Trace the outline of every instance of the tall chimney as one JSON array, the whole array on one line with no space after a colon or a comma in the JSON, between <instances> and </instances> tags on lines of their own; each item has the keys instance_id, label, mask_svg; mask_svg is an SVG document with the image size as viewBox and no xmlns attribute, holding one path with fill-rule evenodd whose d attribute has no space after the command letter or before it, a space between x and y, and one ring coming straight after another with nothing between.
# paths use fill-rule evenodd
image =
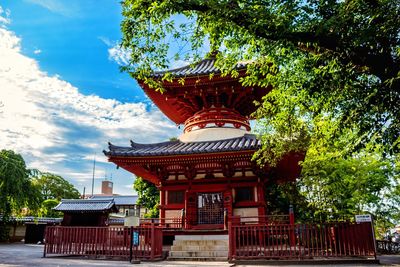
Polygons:
<instances>
[{"instance_id":1,"label":"tall chimney","mask_svg":"<svg viewBox=\"0 0 400 267\"><path fill-rule=\"evenodd\" d=\"M102 180L102 185L101 194L106 195L113 195L113 182L111 181L104 180L103 182Z\"/></svg>"}]
</instances>

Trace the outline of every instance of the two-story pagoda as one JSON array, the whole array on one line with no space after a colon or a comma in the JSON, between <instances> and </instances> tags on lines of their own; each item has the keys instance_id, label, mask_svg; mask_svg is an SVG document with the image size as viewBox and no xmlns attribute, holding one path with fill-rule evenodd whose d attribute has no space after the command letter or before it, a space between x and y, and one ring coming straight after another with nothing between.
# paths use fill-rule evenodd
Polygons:
<instances>
[{"instance_id":1,"label":"two-story pagoda","mask_svg":"<svg viewBox=\"0 0 400 267\"><path fill-rule=\"evenodd\" d=\"M160 190L160 215L161 219L178 218L185 214L185 229L220 229L224 227L224 219L234 215L259 217L266 214L264 191L265 182L271 179L283 182L293 180L298 176L300 169L298 163L305 155L293 153L287 155L274 167L259 167L251 159L253 154L260 146L260 142L250 131L249 115L255 111L254 100L259 100L273 88L243 87L238 79L245 75L245 65L237 64L239 77L222 76L214 66L215 58L208 58L193 66L188 66L168 71L175 77L172 82L163 81L163 87L167 90L163 93L158 92L139 81L144 91L166 116L175 123L184 125L183 133L177 140L151 144L139 144L131 141L130 146L125 147L109 144L109 151L104 152L111 162L158 186ZM155 79L161 78L164 73L160 72L153 75ZM178 81L184 77L184 85Z\"/></svg>"}]
</instances>

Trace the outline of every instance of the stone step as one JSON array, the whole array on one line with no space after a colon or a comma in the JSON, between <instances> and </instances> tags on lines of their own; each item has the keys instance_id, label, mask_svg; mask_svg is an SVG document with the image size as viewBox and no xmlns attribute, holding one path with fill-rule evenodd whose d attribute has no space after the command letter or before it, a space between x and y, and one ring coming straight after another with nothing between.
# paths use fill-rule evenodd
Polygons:
<instances>
[{"instance_id":1,"label":"stone step","mask_svg":"<svg viewBox=\"0 0 400 267\"><path fill-rule=\"evenodd\" d=\"M207 246L211 245L220 246L228 246L228 241L220 240L174 240L173 245L186 246L200 246L204 245Z\"/></svg>"},{"instance_id":2,"label":"stone step","mask_svg":"<svg viewBox=\"0 0 400 267\"><path fill-rule=\"evenodd\" d=\"M220 251L224 251L228 250L228 245L183 245L179 244L181 245L175 245L171 246L171 251L205 251L209 250Z\"/></svg>"},{"instance_id":3,"label":"stone step","mask_svg":"<svg viewBox=\"0 0 400 267\"><path fill-rule=\"evenodd\" d=\"M193 261L210 261L221 262L221 267L222 265L222 264L226 264L227 260L227 257L168 257L167 261L186 261L184 262Z\"/></svg>"},{"instance_id":4,"label":"stone step","mask_svg":"<svg viewBox=\"0 0 400 267\"><path fill-rule=\"evenodd\" d=\"M172 257L174 258L168 257L168 259L166 260L173 261L186 261L184 262L191 261L217 261L215 262L221 261L221 265L226 263L228 261L228 257L195 257L197 258L189 257Z\"/></svg>"},{"instance_id":5,"label":"stone step","mask_svg":"<svg viewBox=\"0 0 400 267\"><path fill-rule=\"evenodd\" d=\"M225 251L170 251L169 256L170 257L174 258L175 257L195 258L200 257L226 257L228 256L228 252L227 250Z\"/></svg>"},{"instance_id":6,"label":"stone step","mask_svg":"<svg viewBox=\"0 0 400 267\"><path fill-rule=\"evenodd\" d=\"M227 261L229 245L228 235L183 235L179 236L176 236L170 251L169 252L168 260L176 260L209 261Z\"/></svg>"},{"instance_id":7,"label":"stone step","mask_svg":"<svg viewBox=\"0 0 400 267\"><path fill-rule=\"evenodd\" d=\"M227 235L177 235L175 238L175 240L214 240L212 241L219 240L224 240L228 241L229 240L229 236Z\"/></svg>"}]
</instances>

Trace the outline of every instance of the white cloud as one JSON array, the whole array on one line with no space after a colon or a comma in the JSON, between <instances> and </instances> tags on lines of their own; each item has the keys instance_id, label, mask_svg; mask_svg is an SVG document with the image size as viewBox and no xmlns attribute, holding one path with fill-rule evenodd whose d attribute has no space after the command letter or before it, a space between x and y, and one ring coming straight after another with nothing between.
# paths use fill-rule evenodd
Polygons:
<instances>
[{"instance_id":1,"label":"white cloud","mask_svg":"<svg viewBox=\"0 0 400 267\"><path fill-rule=\"evenodd\" d=\"M123 66L129 64L129 60L131 55L131 51L126 49L122 48L119 42L115 41L111 41L108 37L101 36L97 38L102 41L108 48L108 59L115 62L119 65Z\"/></svg>"},{"instance_id":2,"label":"white cloud","mask_svg":"<svg viewBox=\"0 0 400 267\"><path fill-rule=\"evenodd\" d=\"M42 51L39 49L37 49L32 52L35 54L40 54Z\"/></svg>"},{"instance_id":3,"label":"white cloud","mask_svg":"<svg viewBox=\"0 0 400 267\"><path fill-rule=\"evenodd\" d=\"M98 39L100 40L105 44L110 47L114 45L116 42L111 41L109 38L103 36L99 36Z\"/></svg>"},{"instance_id":4,"label":"white cloud","mask_svg":"<svg viewBox=\"0 0 400 267\"><path fill-rule=\"evenodd\" d=\"M75 185L90 187L93 157L96 152L97 166L103 174L104 169L113 169L114 166L104 162L105 158L100 152L107 147L107 140L120 145L129 145L129 139L145 143L163 141L169 137L177 135L176 127L164 118L161 112L143 103L122 103L113 99L105 99L95 95L82 95L78 89L58 76L50 76L42 71L35 60L21 54L21 39L12 32L0 27L0 149L11 149L23 155L27 162L29 167L56 173L67 178L71 178ZM115 170L113 176L117 179L118 175L132 176ZM130 183L126 180L123 184Z\"/></svg>"},{"instance_id":5,"label":"white cloud","mask_svg":"<svg viewBox=\"0 0 400 267\"><path fill-rule=\"evenodd\" d=\"M77 15L79 9L77 5L73 2L68 0L68 4L64 4L63 1L57 0L24 0L26 1L40 6L54 13L69 17L76 15Z\"/></svg>"},{"instance_id":6,"label":"white cloud","mask_svg":"<svg viewBox=\"0 0 400 267\"><path fill-rule=\"evenodd\" d=\"M131 57L131 53L130 51L123 48L118 44L113 45L115 46L109 48L108 51L108 55L110 60L114 61L119 65L126 65L129 63L130 55Z\"/></svg>"},{"instance_id":7,"label":"white cloud","mask_svg":"<svg viewBox=\"0 0 400 267\"><path fill-rule=\"evenodd\" d=\"M115 41L113 41L106 37L100 36L101 37L97 37L108 47L108 59L115 62L119 65L124 66L129 64L129 62L131 55L131 51L127 49L121 47L120 43ZM170 65L169 69L174 69L182 67L191 64L191 61L181 60L173 60Z\"/></svg>"},{"instance_id":8,"label":"white cloud","mask_svg":"<svg viewBox=\"0 0 400 267\"><path fill-rule=\"evenodd\" d=\"M9 24L11 23L10 14L10 10L8 9L4 10L0 5L0 25L4 25Z\"/></svg>"}]
</instances>

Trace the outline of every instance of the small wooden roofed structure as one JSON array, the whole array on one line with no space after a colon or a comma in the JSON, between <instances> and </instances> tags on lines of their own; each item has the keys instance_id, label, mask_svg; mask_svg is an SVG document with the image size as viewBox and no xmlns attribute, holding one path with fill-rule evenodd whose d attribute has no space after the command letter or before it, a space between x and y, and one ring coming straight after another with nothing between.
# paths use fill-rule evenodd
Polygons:
<instances>
[{"instance_id":1,"label":"small wooden roofed structure","mask_svg":"<svg viewBox=\"0 0 400 267\"><path fill-rule=\"evenodd\" d=\"M118 211L117 213L111 213L111 218L109 219L115 219L115 217L122 217L135 216L140 217L141 215L141 209L140 205L137 204L138 199L138 195L114 195L110 197L111 196L98 195L94 195L89 197L89 199L94 199L99 200L112 198ZM142 212L144 213L145 209L143 207ZM122 220L122 225L123 223L123 218Z\"/></svg>"},{"instance_id":2,"label":"small wooden roofed structure","mask_svg":"<svg viewBox=\"0 0 400 267\"><path fill-rule=\"evenodd\" d=\"M107 199L102 199L98 200L94 199L62 199L60 203L53 209L64 213L63 220L61 224L65 226L103 226L107 225L107 221L109 213L118 211L114 201L111 197Z\"/></svg>"}]
</instances>

